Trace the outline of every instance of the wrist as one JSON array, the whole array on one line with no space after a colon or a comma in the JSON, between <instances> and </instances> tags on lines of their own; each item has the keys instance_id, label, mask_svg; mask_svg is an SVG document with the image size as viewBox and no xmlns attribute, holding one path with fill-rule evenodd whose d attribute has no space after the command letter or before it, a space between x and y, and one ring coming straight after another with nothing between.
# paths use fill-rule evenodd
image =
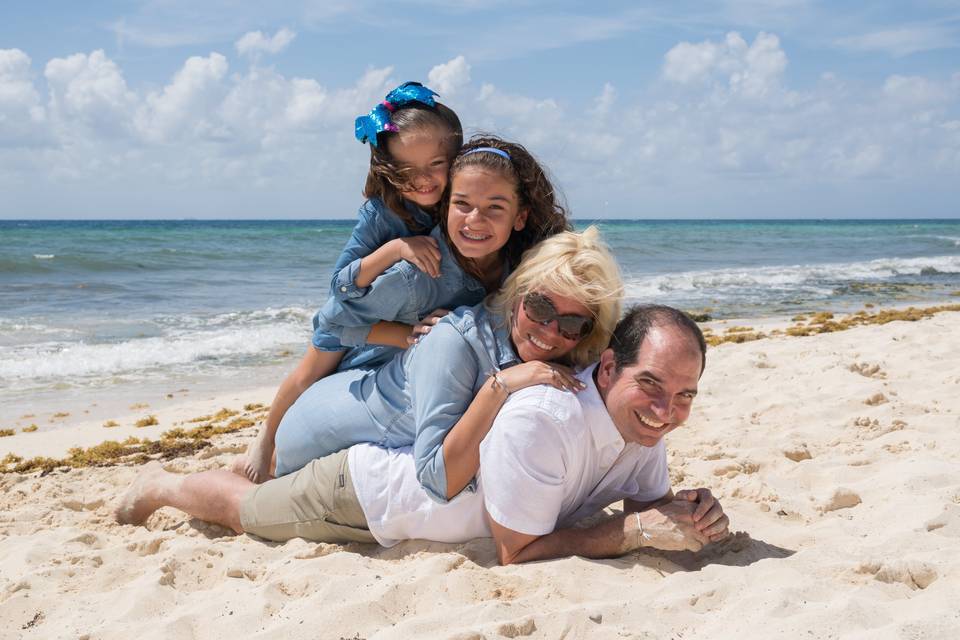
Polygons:
<instances>
[{"instance_id":1,"label":"wrist","mask_svg":"<svg viewBox=\"0 0 960 640\"><path fill-rule=\"evenodd\" d=\"M638 530L637 535L637 544L638 548L642 547L649 546L652 538L651 533L647 531L644 525L641 512L635 512L635 518L636 516Z\"/></svg>"},{"instance_id":2,"label":"wrist","mask_svg":"<svg viewBox=\"0 0 960 640\"><path fill-rule=\"evenodd\" d=\"M499 395L505 399L514 391L505 381L502 375L502 372L496 371L491 372L489 377L491 388Z\"/></svg>"},{"instance_id":3,"label":"wrist","mask_svg":"<svg viewBox=\"0 0 960 640\"><path fill-rule=\"evenodd\" d=\"M398 262L402 259L402 244L400 238L394 238L387 243L389 250L388 257L392 264Z\"/></svg>"},{"instance_id":4,"label":"wrist","mask_svg":"<svg viewBox=\"0 0 960 640\"><path fill-rule=\"evenodd\" d=\"M641 512L633 512L628 514L625 521L626 525L625 542L628 547L628 551L632 551L651 546L652 536L644 522Z\"/></svg>"}]
</instances>

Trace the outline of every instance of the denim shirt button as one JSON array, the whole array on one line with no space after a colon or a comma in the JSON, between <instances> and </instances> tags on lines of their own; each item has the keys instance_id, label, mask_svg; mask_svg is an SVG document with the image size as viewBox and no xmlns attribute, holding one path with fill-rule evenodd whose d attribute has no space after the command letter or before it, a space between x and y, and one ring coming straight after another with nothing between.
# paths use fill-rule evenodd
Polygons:
<instances>
[{"instance_id":1,"label":"denim shirt button","mask_svg":"<svg viewBox=\"0 0 960 640\"><path fill-rule=\"evenodd\" d=\"M340 291L345 293L346 291L347 293L347 286L343 285L340 287Z\"/></svg>"}]
</instances>

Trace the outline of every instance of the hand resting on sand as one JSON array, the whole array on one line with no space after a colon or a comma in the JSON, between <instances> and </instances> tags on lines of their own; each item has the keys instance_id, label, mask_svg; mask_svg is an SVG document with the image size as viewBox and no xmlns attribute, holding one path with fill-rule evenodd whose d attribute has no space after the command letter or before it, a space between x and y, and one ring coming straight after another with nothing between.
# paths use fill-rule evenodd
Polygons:
<instances>
[{"instance_id":1,"label":"hand resting on sand","mask_svg":"<svg viewBox=\"0 0 960 640\"><path fill-rule=\"evenodd\" d=\"M625 523L628 528L628 537L632 532L639 547L651 547L663 550L679 550L700 551L707 543L720 541L729 535L728 527L730 519L724 514L720 503L712 495L707 488L678 491L673 500L662 505L639 512L639 522L637 517L628 517Z\"/></svg>"}]
</instances>

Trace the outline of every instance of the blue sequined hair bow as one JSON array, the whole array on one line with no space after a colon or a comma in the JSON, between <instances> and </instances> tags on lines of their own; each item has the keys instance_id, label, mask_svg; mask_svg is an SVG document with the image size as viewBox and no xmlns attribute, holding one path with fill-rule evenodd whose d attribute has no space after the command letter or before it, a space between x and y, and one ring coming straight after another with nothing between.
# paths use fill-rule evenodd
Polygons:
<instances>
[{"instance_id":1,"label":"blue sequined hair bow","mask_svg":"<svg viewBox=\"0 0 960 640\"><path fill-rule=\"evenodd\" d=\"M390 92L383 101L371 110L369 114L357 117L355 123L355 137L362 143L370 142L375 148L378 144L376 135L383 131L398 131L397 127L391 121L391 113L397 109L413 102L417 102L433 108L436 104L433 97L439 94L417 82L405 82Z\"/></svg>"}]
</instances>

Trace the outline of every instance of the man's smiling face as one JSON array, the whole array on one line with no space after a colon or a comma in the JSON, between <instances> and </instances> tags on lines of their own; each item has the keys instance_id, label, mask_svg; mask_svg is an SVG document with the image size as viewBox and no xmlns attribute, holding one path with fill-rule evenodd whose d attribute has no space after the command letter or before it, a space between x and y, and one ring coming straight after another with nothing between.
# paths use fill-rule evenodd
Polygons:
<instances>
[{"instance_id":1,"label":"man's smiling face","mask_svg":"<svg viewBox=\"0 0 960 640\"><path fill-rule=\"evenodd\" d=\"M697 388L702 366L702 355L694 339L684 330L675 326L651 326L638 350L637 359L617 372L612 350L608 349L603 353L597 370L597 385L611 418L626 442L634 442L651 448L665 435L683 423L688 417Z\"/></svg>"}]
</instances>

